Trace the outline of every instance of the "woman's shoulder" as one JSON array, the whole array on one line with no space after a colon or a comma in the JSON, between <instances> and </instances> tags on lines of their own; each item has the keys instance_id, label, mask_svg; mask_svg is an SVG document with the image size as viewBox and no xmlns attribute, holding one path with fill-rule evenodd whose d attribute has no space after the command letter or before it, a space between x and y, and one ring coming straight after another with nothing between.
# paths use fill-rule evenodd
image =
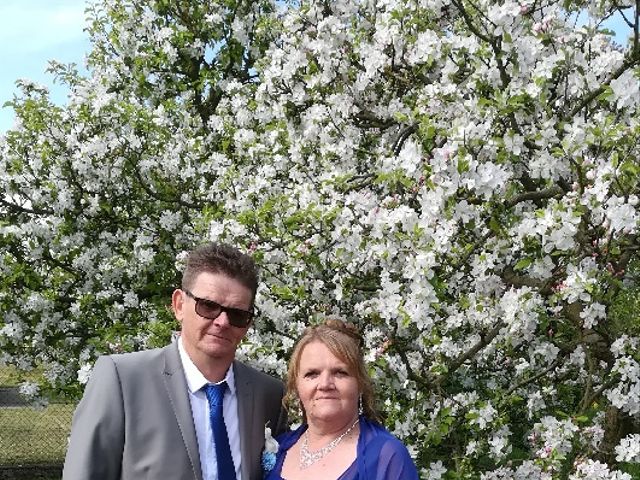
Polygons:
<instances>
[{"instance_id":1,"label":"woman's shoulder","mask_svg":"<svg viewBox=\"0 0 640 480\"><path fill-rule=\"evenodd\" d=\"M384 427L380 424L372 420L364 419L364 428L366 431L365 435L367 438L367 443L369 448L375 447L373 448L383 449L387 451L391 451L408 452L404 443Z\"/></svg>"},{"instance_id":2,"label":"woman's shoulder","mask_svg":"<svg viewBox=\"0 0 640 480\"><path fill-rule=\"evenodd\" d=\"M366 419L363 423L363 429L365 436L361 451L362 459L362 471L366 472L367 478L371 476L377 478L400 478L410 480L418 480L417 470L408 450L404 443L381 425L375 422Z\"/></svg>"},{"instance_id":3,"label":"woman's shoulder","mask_svg":"<svg viewBox=\"0 0 640 480\"><path fill-rule=\"evenodd\" d=\"M298 426L295 429L289 430L278 435L275 439L279 445L279 450L287 450L299 439L302 434L306 430L307 426L303 424Z\"/></svg>"},{"instance_id":4,"label":"woman's shoulder","mask_svg":"<svg viewBox=\"0 0 640 480\"><path fill-rule=\"evenodd\" d=\"M379 440L387 439L390 440L395 440L399 441L393 434L377 421L361 416L360 419L361 427L365 432L368 435L372 438L379 438Z\"/></svg>"}]
</instances>

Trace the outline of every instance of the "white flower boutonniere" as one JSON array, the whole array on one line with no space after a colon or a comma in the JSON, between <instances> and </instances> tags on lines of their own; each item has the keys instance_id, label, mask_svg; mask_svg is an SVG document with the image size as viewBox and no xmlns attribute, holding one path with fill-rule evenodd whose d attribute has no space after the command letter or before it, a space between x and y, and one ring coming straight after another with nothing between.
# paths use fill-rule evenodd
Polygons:
<instances>
[{"instance_id":1,"label":"white flower boutonniere","mask_svg":"<svg viewBox=\"0 0 640 480\"><path fill-rule=\"evenodd\" d=\"M271 429L265 425L265 444L264 449L262 453L262 468L264 472L265 476L275 467L276 459L276 454L278 450L279 446L278 442L272 437L271 433Z\"/></svg>"}]
</instances>

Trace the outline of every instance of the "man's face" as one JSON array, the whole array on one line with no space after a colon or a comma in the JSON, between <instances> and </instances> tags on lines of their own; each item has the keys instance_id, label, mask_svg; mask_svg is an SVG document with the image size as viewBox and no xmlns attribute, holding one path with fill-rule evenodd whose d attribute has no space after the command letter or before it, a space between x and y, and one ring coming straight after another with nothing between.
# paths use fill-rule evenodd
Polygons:
<instances>
[{"instance_id":1,"label":"man's face","mask_svg":"<svg viewBox=\"0 0 640 480\"><path fill-rule=\"evenodd\" d=\"M181 338L186 351L196 366L206 365L213 361L231 362L235 355L236 348L248 331L248 326L243 328L230 325L226 310L222 311L218 317L212 320L198 315L195 310L196 300L182 290L178 289L173 293L172 302L176 317L181 324ZM223 274L203 272L198 275L189 290L193 296L214 301L225 307L230 307L245 310L251 310L252 294L250 289L235 279Z\"/></svg>"}]
</instances>

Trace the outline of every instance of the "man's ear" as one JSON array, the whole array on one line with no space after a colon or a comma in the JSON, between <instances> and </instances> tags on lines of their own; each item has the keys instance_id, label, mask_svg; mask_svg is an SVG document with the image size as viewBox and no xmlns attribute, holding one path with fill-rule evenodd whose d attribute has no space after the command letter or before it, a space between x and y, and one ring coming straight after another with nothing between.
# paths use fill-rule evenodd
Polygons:
<instances>
[{"instance_id":1,"label":"man's ear","mask_svg":"<svg viewBox=\"0 0 640 480\"><path fill-rule=\"evenodd\" d=\"M184 311L185 296L183 291L179 289L175 289L172 295L172 309L176 318L180 324L182 322Z\"/></svg>"}]
</instances>

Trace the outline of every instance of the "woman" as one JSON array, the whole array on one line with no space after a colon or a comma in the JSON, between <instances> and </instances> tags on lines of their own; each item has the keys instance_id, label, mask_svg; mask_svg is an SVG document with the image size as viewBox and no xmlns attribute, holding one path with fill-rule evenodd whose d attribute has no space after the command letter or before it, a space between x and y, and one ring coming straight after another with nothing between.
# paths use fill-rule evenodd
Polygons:
<instances>
[{"instance_id":1,"label":"woman","mask_svg":"<svg viewBox=\"0 0 640 480\"><path fill-rule=\"evenodd\" d=\"M324 324L307 329L297 343L289 363L286 395L284 402L289 403L297 398L302 408L303 424L294 431L285 433L277 438L279 445L274 468L265 476L269 480L328 479L351 480L359 479L418 480L418 473L405 446L379 424L375 411L372 386L365 367L361 349L361 338L354 328L338 320L327 320Z\"/></svg>"}]
</instances>

